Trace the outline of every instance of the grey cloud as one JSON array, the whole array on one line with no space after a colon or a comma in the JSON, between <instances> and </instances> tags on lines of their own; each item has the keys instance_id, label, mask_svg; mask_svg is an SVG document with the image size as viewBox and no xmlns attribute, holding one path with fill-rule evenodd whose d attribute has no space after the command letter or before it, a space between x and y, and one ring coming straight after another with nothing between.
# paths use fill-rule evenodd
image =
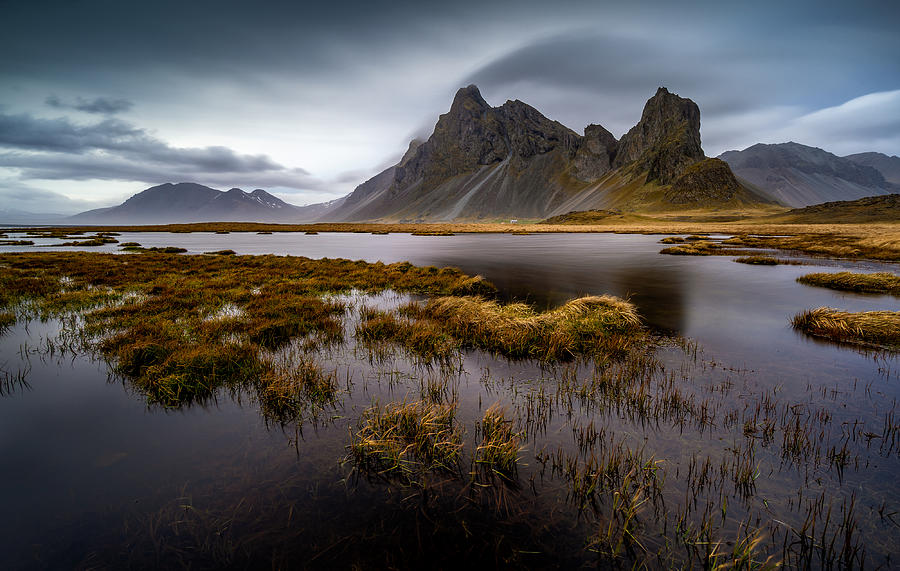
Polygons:
<instances>
[{"instance_id":1,"label":"grey cloud","mask_svg":"<svg viewBox=\"0 0 900 571\"><path fill-rule=\"evenodd\" d=\"M95 114L112 115L130 110L135 105L131 101L124 99L115 99L99 97L91 100L87 100L80 97L73 102L67 102L62 100L57 96L51 95L44 101L48 106L60 109L72 109L88 113Z\"/></svg>"},{"instance_id":2,"label":"grey cloud","mask_svg":"<svg viewBox=\"0 0 900 571\"><path fill-rule=\"evenodd\" d=\"M0 201L7 209L46 214L54 211L68 213L72 213L98 207L98 204L85 200L74 200L62 194L48 190L34 187L23 183L11 183L0 180Z\"/></svg>"},{"instance_id":3,"label":"grey cloud","mask_svg":"<svg viewBox=\"0 0 900 571\"><path fill-rule=\"evenodd\" d=\"M15 169L26 179L73 180L127 180L151 182L186 180L226 185L273 186L297 189L323 189L326 185L301 168L289 168L277 163L265 155L244 155L223 146L211 146L200 148L176 148L150 135L144 130L122 120L108 119L90 125L77 125L66 118L44 119L25 114L11 115L0 112L0 146L9 150L0 154L0 167Z\"/></svg>"},{"instance_id":4,"label":"grey cloud","mask_svg":"<svg viewBox=\"0 0 900 571\"><path fill-rule=\"evenodd\" d=\"M221 186L278 187L300 190L315 190L328 189L326 184L302 170L285 168L275 171L219 171L188 168L184 165L162 165L105 153L90 153L79 155L52 153L25 153L9 152L0 154L0 168L16 169L24 179L65 180L110 180L139 181L151 184L178 181L188 181Z\"/></svg>"},{"instance_id":5,"label":"grey cloud","mask_svg":"<svg viewBox=\"0 0 900 571\"><path fill-rule=\"evenodd\" d=\"M203 148L176 148L150 135L146 131L131 124L117 119L107 119L91 125L76 125L66 118L47 119L37 118L27 114L12 115L0 113L0 147L28 150L80 154L95 151L102 151L144 162L194 169L205 172L251 172L286 171L287 169L264 155L242 155L222 146L211 146ZM309 174L301 169L300 174Z\"/></svg>"}]
</instances>

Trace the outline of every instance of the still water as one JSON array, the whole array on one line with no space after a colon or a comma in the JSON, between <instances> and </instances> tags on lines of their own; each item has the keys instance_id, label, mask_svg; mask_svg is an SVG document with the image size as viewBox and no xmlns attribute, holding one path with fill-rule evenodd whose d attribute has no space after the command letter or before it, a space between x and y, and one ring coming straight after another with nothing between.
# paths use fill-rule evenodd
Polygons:
<instances>
[{"instance_id":1,"label":"still water","mask_svg":"<svg viewBox=\"0 0 900 571\"><path fill-rule=\"evenodd\" d=\"M853 541L865 547L865 559L849 554L851 566L896 566L895 545L900 533L900 492L894 482L900 466L898 450L883 446L900 414L893 411L900 392L899 359L810 339L792 330L789 319L804 309L826 305L851 311L898 310L900 302L894 297L841 293L795 283L802 273L843 269L898 272L898 265L804 260L809 265L764 267L738 264L725 257L660 256L659 236L600 234L410 236L402 234L122 233L118 241L187 248L189 255L230 248L239 254L274 254L449 266L490 279L506 300L523 300L543 310L579 296L611 293L634 302L650 328L694 341L700 353L663 348L659 357L684 392L709 401L714 420L699 429L669 420L639 418L621 408L566 404L543 395L573 369L504 361L472 350L453 374L422 366L406 354L373 363L350 343L316 358L341 376L344 389L335 409L321 417L285 427L267 422L250 397L223 392L206 405L173 410L152 407L124 381L111 375L107 364L90 354L59 354L46 349L59 328L55 321L19 323L0 338L0 367L8 378L24 372L23 382L7 384L0 402L0 568L239 567L321 568L430 566L447 569L474 563L555 568L591 567L599 561L589 538L606 524L603 506L593 513L573 504L566 477L550 468L549 453L577 448L572 436L589 424L604 427L607 440L619 440L665 467L663 516L644 505L645 549L655 551L673 531L656 529L652 523L683 511L693 457L723 461L747 445L749 412L762 401L781 427L752 450L753 490L708 492L704 499L730 497L735 507L721 519L723 542L734 541L739 520L750 516L765 533L767 552L777 559L796 547L802 523L811 498L827 498L837 515L852 499L857 526ZM453 391L463 421L471 427L490 403L501 402L530 433L523 441L518 485L475 493L452 483L435 482L435 489L411 490L358 476L342 459L358 417L372 403L418 398L423 386L436 377ZM791 421L828 416L820 424L823 461L818 463L785 453ZM58 240L37 238L35 246L1 246L0 251L72 250L53 246ZM821 548L815 560L788 560L799 566L828 567ZM390 294L357 303L395 305L405 300ZM547 419L539 430L527 422L537 407ZM836 524L818 522L817 533L835 534ZM840 447L848 456L840 462L832 461ZM115 243L89 251L118 251ZM697 509L687 519L702 520Z\"/></svg>"}]
</instances>

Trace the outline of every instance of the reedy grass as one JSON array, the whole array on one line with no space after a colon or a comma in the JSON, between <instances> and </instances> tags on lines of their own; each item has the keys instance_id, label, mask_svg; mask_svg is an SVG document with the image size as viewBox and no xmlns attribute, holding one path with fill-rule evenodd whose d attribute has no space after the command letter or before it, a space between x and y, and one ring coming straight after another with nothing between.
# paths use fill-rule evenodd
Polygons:
<instances>
[{"instance_id":1,"label":"reedy grass","mask_svg":"<svg viewBox=\"0 0 900 571\"><path fill-rule=\"evenodd\" d=\"M871 273L867 274L843 271L835 273L811 273L797 278L797 282L807 285L822 287L838 290L867 293L889 294L900 298L900 276L885 272Z\"/></svg>"},{"instance_id":2,"label":"reedy grass","mask_svg":"<svg viewBox=\"0 0 900 571\"><path fill-rule=\"evenodd\" d=\"M307 413L311 413L315 416L326 407L333 404L338 392L337 376L335 372L326 373L322 367L306 356L301 356L289 362L284 362L272 366L260 378L256 385L258 398L263 414L267 421L273 421L283 426L289 423L298 421Z\"/></svg>"},{"instance_id":3,"label":"reedy grass","mask_svg":"<svg viewBox=\"0 0 900 571\"><path fill-rule=\"evenodd\" d=\"M424 306L409 306L404 310L418 321L430 321L449 333L465 346L476 347L514 358L530 358L548 361L573 358L580 355L623 354L642 334L640 319L633 304L612 296L591 296L573 300L558 308L541 313L535 312L530 306L520 303L502 305L494 301L475 297L442 297L429 299Z\"/></svg>"},{"instance_id":4,"label":"reedy grass","mask_svg":"<svg viewBox=\"0 0 900 571\"><path fill-rule=\"evenodd\" d=\"M11 328L17 321L15 313L8 311L0 311L0 335L4 334L7 330Z\"/></svg>"},{"instance_id":5,"label":"reedy grass","mask_svg":"<svg viewBox=\"0 0 900 571\"><path fill-rule=\"evenodd\" d=\"M372 292L388 290L449 294L454 291L492 290L488 283L451 268L418 268L407 263L389 264L267 256L172 256L150 252L139 256L80 253L9 254L2 257L0 272L0 307L32 311L43 318L59 315L84 315L79 325L86 344L98 350L153 403L174 407L206 400L220 387L251 386L278 373L264 352L280 350L292 340L306 338L319 345L342 341L345 304L322 295L355 289ZM212 318L222 306L236 309L220 317Z\"/></svg>"},{"instance_id":6,"label":"reedy grass","mask_svg":"<svg viewBox=\"0 0 900 571\"><path fill-rule=\"evenodd\" d=\"M506 413L498 402L486 410L478 428L481 435L481 444L475 449L475 461L478 466L505 479L513 479L517 473L520 445L520 435L513 433L513 421L506 418Z\"/></svg>"},{"instance_id":7,"label":"reedy grass","mask_svg":"<svg viewBox=\"0 0 900 571\"><path fill-rule=\"evenodd\" d=\"M792 324L795 328L815 337L820 337L840 342L854 343L884 348L900 352L900 311L888 311L848 312L826 307L820 307L797 314L792 320Z\"/></svg>"},{"instance_id":8,"label":"reedy grass","mask_svg":"<svg viewBox=\"0 0 900 571\"><path fill-rule=\"evenodd\" d=\"M697 241L667 248L660 251L661 254L676 255L684 255L699 256L716 255L722 253L723 247L718 243L702 239L698 239Z\"/></svg>"},{"instance_id":9,"label":"reedy grass","mask_svg":"<svg viewBox=\"0 0 900 571\"><path fill-rule=\"evenodd\" d=\"M414 484L421 485L421 478L428 472L458 472L462 445L462 435L455 421L457 403L437 404L420 401L391 403L383 407L377 404L366 410L360 419L355 433L351 434L348 457L360 471L407 485Z\"/></svg>"},{"instance_id":10,"label":"reedy grass","mask_svg":"<svg viewBox=\"0 0 900 571\"><path fill-rule=\"evenodd\" d=\"M734 262L752 265L760 265L775 266L784 262L772 256L764 255L754 255L752 256L744 256L736 258Z\"/></svg>"},{"instance_id":11,"label":"reedy grass","mask_svg":"<svg viewBox=\"0 0 900 571\"><path fill-rule=\"evenodd\" d=\"M376 312L375 314L365 315L356 327L356 337L365 343L390 342L399 344L406 348L416 355L426 359L437 360L444 359L459 351L461 345L456 341L437 324L425 321L415 321L396 316L385 312Z\"/></svg>"}]
</instances>

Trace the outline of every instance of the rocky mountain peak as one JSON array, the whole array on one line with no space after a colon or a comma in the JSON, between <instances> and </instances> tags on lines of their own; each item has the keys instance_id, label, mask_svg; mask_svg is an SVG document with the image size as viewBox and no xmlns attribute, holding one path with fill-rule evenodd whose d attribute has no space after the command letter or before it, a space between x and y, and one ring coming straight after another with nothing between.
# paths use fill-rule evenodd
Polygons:
<instances>
[{"instance_id":1,"label":"rocky mountain peak","mask_svg":"<svg viewBox=\"0 0 900 571\"><path fill-rule=\"evenodd\" d=\"M621 139L613 166L618 167L636 161L640 169L648 171L648 180L658 182L663 185L671 183L685 167L704 158L700 138L700 112L697 103L669 92L665 87L660 87L654 96L647 101L643 110L641 120Z\"/></svg>"},{"instance_id":2,"label":"rocky mountain peak","mask_svg":"<svg viewBox=\"0 0 900 571\"><path fill-rule=\"evenodd\" d=\"M454 97L449 113L451 115L466 115L479 114L485 110L490 109L490 105L485 101L476 85L472 84L459 89Z\"/></svg>"},{"instance_id":3,"label":"rocky mountain peak","mask_svg":"<svg viewBox=\"0 0 900 571\"><path fill-rule=\"evenodd\" d=\"M575 157L575 175L579 180L588 181L595 180L612 169L612 165L618 149L618 141L610 132L600 125L596 124L590 124L584 130L584 136Z\"/></svg>"}]
</instances>

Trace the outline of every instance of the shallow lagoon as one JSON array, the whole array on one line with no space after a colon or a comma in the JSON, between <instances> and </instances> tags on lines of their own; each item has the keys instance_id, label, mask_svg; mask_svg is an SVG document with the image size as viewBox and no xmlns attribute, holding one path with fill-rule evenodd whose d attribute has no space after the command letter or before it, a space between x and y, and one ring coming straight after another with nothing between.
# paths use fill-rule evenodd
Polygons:
<instances>
[{"instance_id":1,"label":"shallow lagoon","mask_svg":"<svg viewBox=\"0 0 900 571\"><path fill-rule=\"evenodd\" d=\"M651 327L692 339L700 349L662 348L658 355L679 391L705 403L710 419L698 423L697 414L649 417L608 398L585 402L558 388L570 377L591 378L590 366L536 366L468 351L453 371L424 367L402 351L374 361L353 345L351 310L346 318L348 345L317 355L319 362L338 373L343 390L335 409L287 427L267 422L250 397L223 392L206 405L175 410L150 407L125 381L109 376L107 365L88 354L51 353L45 339L55 337L55 322L18 324L0 339L0 364L10 376L25 371L24 383L8 382L0 406L0 460L4 481L1 567L102 567L174 565L307 567L413 565L435 560L449 568L473 560L544 567L593 566L603 546L589 541L613 521L614 490L605 490L587 505L577 499L561 458L555 471L553 455L562 451L581 467L621 443L666 474L657 499L649 487L638 511L644 549L653 553L687 529L672 531L681 512L696 529L727 498L728 507L716 523L726 553L747 519L764 531L765 552L799 566L822 567L839 555L869 566L888 563L898 532L900 494L893 482L900 464L897 447L886 446L898 423L898 359L809 339L791 330L789 317L804 309L825 305L855 311L899 308L897 298L841 293L799 285L795 277L819 269L808 266L747 267L728 258L659 256L658 236L598 234L424 236L351 234L207 234L124 233L117 239L147 246L182 246L192 254L231 248L239 254L279 254L455 266L493 281L506 299L525 300L543 309L580 295L609 293L633 300ZM474 443L473 424L493 401L504 404L520 430L526 430L516 485L474 486L436 475L423 490L369 479L341 461L358 417L373 402L420 398L432 381L457 400L469 447ZM816 532L832 537L852 497L856 550L842 550L843 534L831 556L816 535L805 552L800 530L808 508L819 497L834 505L829 529L820 516ZM742 462L752 471L749 490L728 477L697 492L697 464L707 457L717 467ZM801 424L817 436L804 440L809 451L821 447L818 461L792 447L790 427ZM759 403L772 419L773 434L756 436ZM807 262L897 272L897 265ZM376 301L358 297L354 303L396 305L403 298L389 295ZM579 445L599 431L601 441L586 452ZM660 400L667 393L659 379L652 385ZM673 551L691 561L691 547ZM651 558L649 566L665 567L668 562ZM117 251L113 244L90 251ZM4 251L37 249L9 245Z\"/></svg>"}]
</instances>

